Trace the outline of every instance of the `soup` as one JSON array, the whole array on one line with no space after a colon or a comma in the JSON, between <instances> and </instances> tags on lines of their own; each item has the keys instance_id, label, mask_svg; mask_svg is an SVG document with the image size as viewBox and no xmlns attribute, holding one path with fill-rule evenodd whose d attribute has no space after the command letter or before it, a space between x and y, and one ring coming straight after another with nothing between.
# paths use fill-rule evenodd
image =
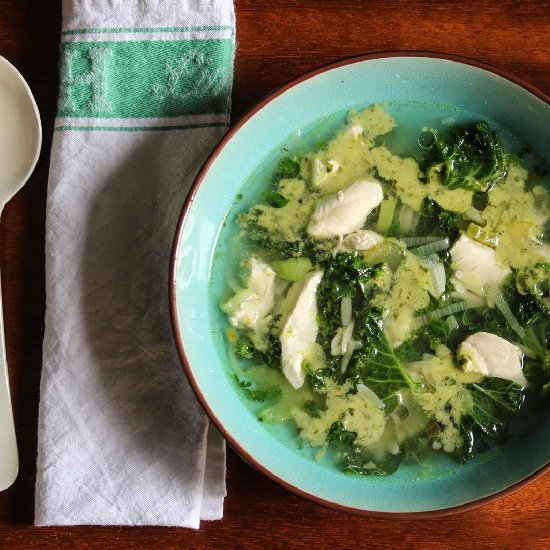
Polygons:
<instances>
[{"instance_id":1,"label":"soup","mask_svg":"<svg viewBox=\"0 0 550 550\"><path fill-rule=\"evenodd\" d=\"M419 461L429 453L444 452L464 461L506 439L511 419L521 417L526 401L543 401L550 392L550 222L550 197L542 171L516 154L505 152L495 132L484 121L444 129L418 128L418 143L409 144L417 157L395 154L388 145L400 130L382 105L374 105L361 112L353 112L335 136L312 151L279 160L272 188L254 205L239 214L239 276L220 305L229 320L226 334L233 356L240 360L235 376L247 398L265 402L258 415L264 422L295 422L298 438L324 453L330 449L344 471L365 475L393 473L402 462Z\"/></svg>"}]
</instances>

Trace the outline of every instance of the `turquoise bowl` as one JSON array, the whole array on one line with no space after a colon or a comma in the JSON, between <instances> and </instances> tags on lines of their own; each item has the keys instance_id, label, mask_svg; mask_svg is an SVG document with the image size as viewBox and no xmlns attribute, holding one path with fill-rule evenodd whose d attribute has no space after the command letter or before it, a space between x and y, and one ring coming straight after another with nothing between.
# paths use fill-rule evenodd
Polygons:
<instances>
[{"instance_id":1,"label":"turquoise bowl","mask_svg":"<svg viewBox=\"0 0 550 550\"><path fill-rule=\"evenodd\" d=\"M258 197L276 159L284 149L305 149L335 129L344 119L346 112L384 101L398 122L409 128L447 119L459 121L487 119L513 145L517 142L529 147L550 164L550 98L531 86L490 67L466 59L421 52L402 52L362 56L341 61L304 75L264 99L230 130L200 171L182 213L174 245L170 286L173 324L178 349L189 380L209 416L240 455L266 475L298 494L332 507L377 516L421 517L447 514L475 507L515 489L543 474L550 466L550 415L541 415L529 429L504 445L462 466L444 456L435 458L423 465L402 465L396 473L387 477L359 477L343 474L327 459L315 460L315 451L307 447L300 448L291 425L264 425L256 419L257 406L247 401L235 386L222 330L228 325L218 306L234 257L229 243L235 234L234 214ZM245 196L240 202L235 199L240 192Z\"/></svg>"}]
</instances>

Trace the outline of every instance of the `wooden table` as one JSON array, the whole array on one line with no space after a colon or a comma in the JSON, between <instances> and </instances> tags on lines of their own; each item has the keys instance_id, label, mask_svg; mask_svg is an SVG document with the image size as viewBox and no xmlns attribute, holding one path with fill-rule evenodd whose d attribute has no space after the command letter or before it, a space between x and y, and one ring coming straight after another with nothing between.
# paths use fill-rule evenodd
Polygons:
<instances>
[{"instance_id":1,"label":"wooden table","mask_svg":"<svg viewBox=\"0 0 550 550\"><path fill-rule=\"evenodd\" d=\"M61 13L60 0L1 0L0 5L0 53L13 62L26 77L35 94L42 116L44 132L43 152L35 172L25 189L6 207L0 228L0 256L6 324L7 348L21 462L20 475L14 486L0 495L0 548L57 547L147 548L151 547L252 548L454 548L550 548L550 475L544 476L513 494L472 511L440 519L417 521L375 520L329 510L290 493L251 468L230 450L228 458L228 493L223 521L204 523L199 531L159 528L110 528L88 527L35 529L33 525L36 440L44 308L44 226L48 164L56 102L58 49ZM403 49L432 50L464 55L507 70L550 94L550 1L479 0L475 3L429 0L236 0L237 52L234 91L234 114L236 118L274 88L308 70L343 57L368 52Z\"/></svg>"}]
</instances>

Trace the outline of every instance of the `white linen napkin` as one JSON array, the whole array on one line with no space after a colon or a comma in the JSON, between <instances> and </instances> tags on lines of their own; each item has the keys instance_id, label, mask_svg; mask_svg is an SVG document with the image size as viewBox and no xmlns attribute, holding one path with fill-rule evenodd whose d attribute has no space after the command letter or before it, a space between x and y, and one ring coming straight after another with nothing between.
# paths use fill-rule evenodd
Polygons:
<instances>
[{"instance_id":1,"label":"white linen napkin","mask_svg":"<svg viewBox=\"0 0 550 550\"><path fill-rule=\"evenodd\" d=\"M169 259L176 226L186 193L202 162L228 127L235 41L234 12L231 0L63 0L60 95L52 149L47 206L46 249L46 285L47 301L39 418L35 525L160 525L198 528L200 520L221 519L225 492L225 446L220 434L212 427L186 381L174 344L168 308Z\"/></svg>"}]
</instances>

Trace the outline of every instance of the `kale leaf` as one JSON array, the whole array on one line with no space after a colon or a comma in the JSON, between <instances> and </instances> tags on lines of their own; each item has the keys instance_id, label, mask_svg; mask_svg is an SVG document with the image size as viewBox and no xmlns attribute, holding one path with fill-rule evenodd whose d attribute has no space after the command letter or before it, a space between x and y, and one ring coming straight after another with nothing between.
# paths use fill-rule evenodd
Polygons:
<instances>
[{"instance_id":1,"label":"kale leaf","mask_svg":"<svg viewBox=\"0 0 550 550\"><path fill-rule=\"evenodd\" d=\"M354 253L350 254L340 254L323 264L324 274L317 291L318 307L319 340L325 350L330 349L330 343L341 323L341 303L343 296L352 298L354 312L367 306L374 288L373 280L384 272L384 265L367 266L360 255Z\"/></svg>"},{"instance_id":2,"label":"kale leaf","mask_svg":"<svg viewBox=\"0 0 550 550\"><path fill-rule=\"evenodd\" d=\"M433 353L440 344L447 344L450 333L450 328L447 322L442 319L433 319L418 329L409 336L406 341L395 350L397 357L404 362L411 362L421 360L423 353Z\"/></svg>"},{"instance_id":3,"label":"kale leaf","mask_svg":"<svg viewBox=\"0 0 550 550\"><path fill-rule=\"evenodd\" d=\"M525 335L522 341L526 354L524 361L524 373L535 395L539 395L545 399L550 398L550 315L545 320L541 321L526 328Z\"/></svg>"},{"instance_id":4,"label":"kale leaf","mask_svg":"<svg viewBox=\"0 0 550 550\"><path fill-rule=\"evenodd\" d=\"M366 266L361 256L354 254L339 254L324 265L324 275L317 292L318 306L319 339L329 358L329 375L340 383L350 380L354 386L360 382L372 389L385 404L388 414L397 404L395 393L404 387L415 387L414 383L407 374L389 343L382 329L382 311L370 306L370 300L375 288L374 279L384 272L384 265ZM331 341L341 323L341 300L347 296L351 297L355 316L354 338L362 343L362 348L355 351L345 372L340 373L340 361L330 356Z\"/></svg>"},{"instance_id":5,"label":"kale leaf","mask_svg":"<svg viewBox=\"0 0 550 550\"><path fill-rule=\"evenodd\" d=\"M532 324L545 319L550 315L550 311L544 300L550 293L550 263L540 263L536 265L527 267L519 271L514 270L504 287L503 292L505 298L521 324L526 325Z\"/></svg>"},{"instance_id":6,"label":"kale leaf","mask_svg":"<svg viewBox=\"0 0 550 550\"><path fill-rule=\"evenodd\" d=\"M326 393L326 385L325 381L324 376L330 374L330 369L314 369L306 360L303 364L303 369L310 384L313 390L318 393Z\"/></svg>"},{"instance_id":7,"label":"kale leaf","mask_svg":"<svg viewBox=\"0 0 550 550\"><path fill-rule=\"evenodd\" d=\"M341 453L339 462L342 469L345 473L361 475L380 476L391 475L398 469L405 456L401 453L394 455L390 453L381 461L377 461L364 453L357 453L355 449Z\"/></svg>"},{"instance_id":8,"label":"kale leaf","mask_svg":"<svg viewBox=\"0 0 550 550\"><path fill-rule=\"evenodd\" d=\"M264 199L266 203L270 206L274 208L281 208L288 204L289 199L277 192L273 191L264 195Z\"/></svg>"},{"instance_id":9,"label":"kale leaf","mask_svg":"<svg viewBox=\"0 0 550 550\"><path fill-rule=\"evenodd\" d=\"M251 359L258 363L274 368L280 368L281 356L281 346L279 338L271 331L267 333L267 344L266 349L258 350L252 341L247 336L242 336L235 342L234 347L235 355L241 359Z\"/></svg>"},{"instance_id":10,"label":"kale leaf","mask_svg":"<svg viewBox=\"0 0 550 550\"><path fill-rule=\"evenodd\" d=\"M303 408L303 409L310 417L315 418L320 418L321 416L321 409L318 401L317 401L313 399L312 400L308 400L304 403Z\"/></svg>"},{"instance_id":11,"label":"kale leaf","mask_svg":"<svg viewBox=\"0 0 550 550\"><path fill-rule=\"evenodd\" d=\"M431 235L444 237L448 237L451 242L455 240L458 236L460 227L463 220L462 215L445 210L438 205L433 199L427 198L423 201L421 208L419 221L416 230L418 235L426 236Z\"/></svg>"},{"instance_id":12,"label":"kale leaf","mask_svg":"<svg viewBox=\"0 0 550 550\"><path fill-rule=\"evenodd\" d=\"M460 434L463 440L462 444L455 452L456 457L463 461L470 459L477 453L483 451L504 440L509 418L513 415L518 413L524 401L524 394L521 386L511 381L493 377L476 384L470 384L466 386L471 396L471 403L461 415L458 426Z\"/></svg>"},{"instance_id":13,"label":"kale leaf","mask_svg":"<svg viewBox=\"0 0 550 550\"><path fill-rule=\"evenodd\" d=\"M235 353L238 358L245 359L253 359L256 349L252 342L249 338L245 337L240 337L234 345L235 349Z\"/></svg>"},{"instance_id":14,"label":"kale leaf","mask_svg":"<svg viewBox=\"0 0 550 550\"><path fill-rule=\"evenodd\" d=\"M423 434L417 437L407 439L402 443L403 462L407 464L419 464L432 450L432 440Z\"/></svg>"},{"instance_id":15,"label":"kale leaf","mask_svg":"<svg viewBox=\"0 0 550 550\"><path fill-rule=\"evenodd\" d=\"M458 319L460 324L466 328L466 332L465 337L476 332L489 332L505 339L514 341L517 337L516 333L509 327L504 317L497 308L481 307L480 308L468 309L461 314Z\"/></svg>"},{"instance_id":16,"label":"kale leaf","mask_svg":"<svg viewBox=\"0 0 550 550\"><path fill-rule=\"evenodd\" d=\"M354 353L345 375L356 384L360 382L369 387L385 404L385 410L388 415L398 404L396 393L405 387L413 388L417 387L405 370L388 341L382 329L382 311L375 308L363 310L358 316L356 338L362 342L363 347Z\"/></svg>"},{"instance_id":17,"label":"kale leaf","mask_svg":"<svg viewBox=\"0 0 550 550\"><path fill-rule=\"evenodd\" d=\"M351 474L364 475L389 475L395 472L404 458L402 452L395 455L389 453L383 460L378 460L364 447L356 445L357 433L346 430L341 421L336 421L331 426L327 434L326 443L336 448L337 452L336 457L343 472Z\"/></svg>"},{"instance_id":18,"label":"kale leaf","mask_svg":"<svg viewBox=\"0 0 550 550\"><path fill-rule=\"evenodd\" d=\"M275 399L280 397L282 392L280 386L276 385L272 385L259 389L253 389L250 381L239 379L237 375L234 375L236 381L239 386L248 399L261 402Z\"/></svg>"},{"instance_id":19,"label":"kale leaf","mask_svg":"<svg viewBox=\"0 0 550 550\"><path fill-rule=\"evenodd\" d=\"M274 176L276 181L285 178L297 178L300 174L300 165L295 161L287 157L282 157L278 162L276 171Z\"/></svg>"},{"instance_id":20,"label":"kale leaf","mask_svg":"<svg viewBox=\"0 0 550 550\"><path fill-rule=\"evenodd\" d=\"M300 240L292 241L288 241L278 238L275 234L265 227L261 225L254 219L244 221L240 221L242 227L246 229L246 236L252 241L269 253L274 254L283 259L302 256L304 248L304 244Z\"/></svg>"},{"instance_id":21,"label":"kale leaf","mask_svg":"<svg viewBox=\"0 0 550 550\"><path fill-rule=\"evenodd\" d=\"M498 141L495 131L490 128L486 122L479 121L470 126L454 128L445 137L435 132L427 153L420 163L428 178L434 171L440 175L442 183L451 190L461 188L481 192L486 192L505 177L507 172L507 166L501 145Z\"/></svg>"},{"instance_id":22,"label":"kale leaf","mask_svg":"<svg viewBox=\"0 0 550 550\"><path fill-rule=\"evenodd\" d=\"M349 431L345 429L343 423L340 421L335 421L331 426L327 434L326 439L326 443L335 447L340 448L346 446L351 446L357 438L357 433Z\"/></svg>"}]
</instances>

